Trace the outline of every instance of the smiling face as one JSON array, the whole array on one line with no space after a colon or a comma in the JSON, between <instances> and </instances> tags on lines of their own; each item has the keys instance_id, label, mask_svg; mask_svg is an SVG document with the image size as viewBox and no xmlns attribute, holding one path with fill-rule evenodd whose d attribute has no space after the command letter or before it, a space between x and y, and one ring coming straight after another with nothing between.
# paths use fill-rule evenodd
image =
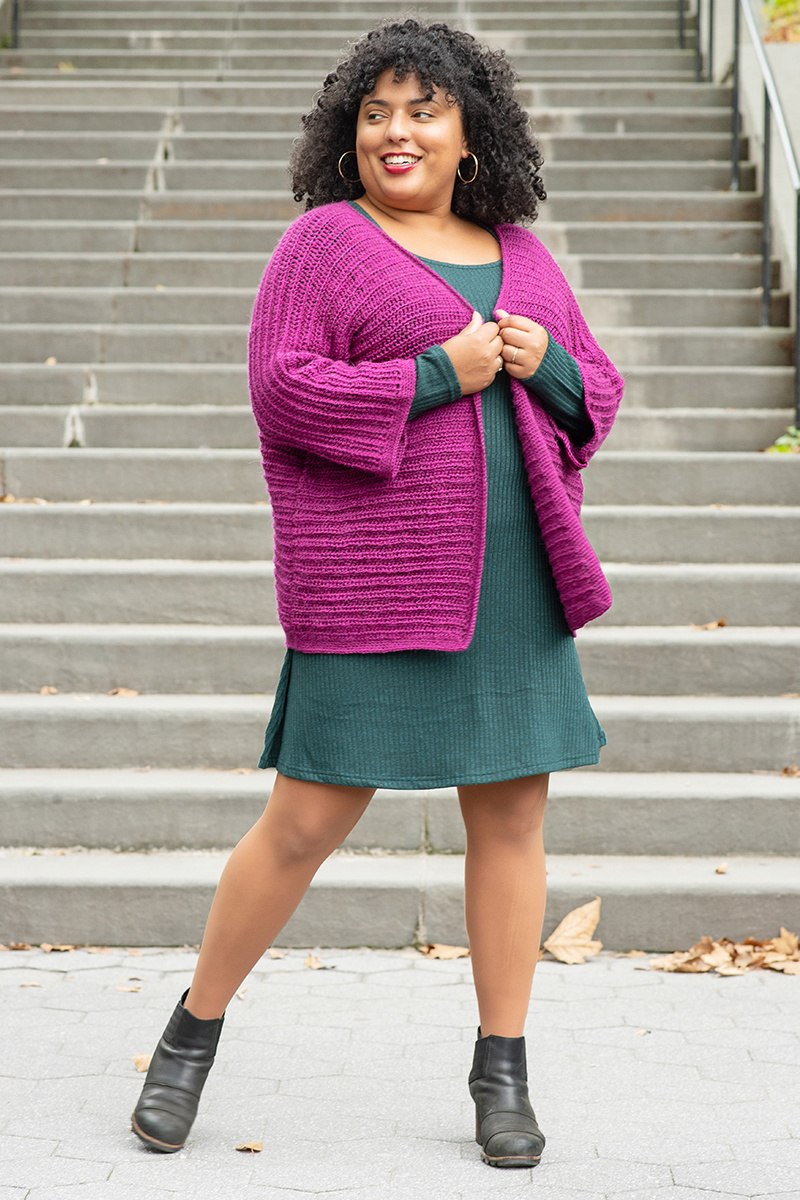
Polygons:
<instances>
[{"instance_id":1,"label":"smiling face","mask_svg":"<svg viewBox=\"0 0 800 1200\"><path fill-rule=\"evenodd\" d=\"M368 199L379 207L429 212L439 208L449 210L457 168L468 152L458 105L448 102L444 93L434 87L428 99L415 74L397 82L392 68L379 75L374 91L362 99L356 126L356 149L359 175Z\"/></svg>"}]
</instances>

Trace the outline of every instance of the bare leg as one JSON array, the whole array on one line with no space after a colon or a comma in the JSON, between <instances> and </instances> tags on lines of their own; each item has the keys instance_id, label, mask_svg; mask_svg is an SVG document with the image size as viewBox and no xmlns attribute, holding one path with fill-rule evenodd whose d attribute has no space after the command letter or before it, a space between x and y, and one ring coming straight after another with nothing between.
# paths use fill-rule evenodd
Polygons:
<instances>
[{"instance_id":1,"label":"bare leg","mask_svg":"<svg viewBox=\"0 0 800 1200\"><path fill-rule=\"evenodd\" d=\"M549 777L545 774L495 783L458 787L459 798L467 836L465 871L465 912L482 1035L522 1036L539 949L546 899L546 876L542 829Z\"/></svg>"},{"instance_id":2,"label":"bare leg","mask_svg":"<svg viewBox=\"0 0 800 1200\"><path fill-rule=\"evenodd\" d=\"M198 1019L220 1018L238 987L298 906L319 866L343 841L367 807L375 790L296 780L278 774L268 803L261 817L237 844L224 868L211 907L195 972L185 1006Z\"/></svg>"}]
</instances>

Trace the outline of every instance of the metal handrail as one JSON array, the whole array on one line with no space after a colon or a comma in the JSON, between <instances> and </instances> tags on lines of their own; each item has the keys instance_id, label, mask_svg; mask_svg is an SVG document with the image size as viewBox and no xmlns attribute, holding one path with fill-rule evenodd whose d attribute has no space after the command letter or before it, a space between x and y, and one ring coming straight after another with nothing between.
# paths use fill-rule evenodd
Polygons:
<instances>
[{"instance_id":1,"label":"metal handrail","mask_svg":"<svg viewBox=\"0 0 800 1200\"><path fill-rule=\"evenodd\" d=\"M734 9L732 106L731 111L731 165L730 190L735 193L740 188L741 166L740 99L741 93L741 21L742 14L762 78L764 99L761 242L762 272L762 290L760 320L762 326L770 326L772 280L771 273L772 235L771 210L772 188L772 129L773 121L777 130L795 199L794 358L794 424L800 429L800 170L775 82L749 0L733 0ZM702 0L696 0L696 34L695 73L698 80L713 81L713 40L715 0L709 0L708 35L708 69L705 73L702 45ZM682 48L685 44L685 0L678 0L678 42Z\"/></svg>"}]
</instances>

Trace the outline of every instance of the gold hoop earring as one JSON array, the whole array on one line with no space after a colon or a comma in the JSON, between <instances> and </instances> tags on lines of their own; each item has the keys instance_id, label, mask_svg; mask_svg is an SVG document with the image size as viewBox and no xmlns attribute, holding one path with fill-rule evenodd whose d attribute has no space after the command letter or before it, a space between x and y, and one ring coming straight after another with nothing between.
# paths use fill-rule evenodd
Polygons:
<instances>
[{"instance_id":1,"label":"gold hoop earring","mask_svg":"<svg viewBox=\"0 0 800 1200\"><path fill-rule=\"evenodd\" d=\"M474 152L469 152L466 157L472 157L475 163L475 167L473 175L470 179L464 179L461 173L461 163L465 160L461 160L457 169L457 174L462 183L469 184L473 183L478 174L479 166L479 161Z\"/></svg>"},{"instance_id":2,"label":"gold hoop earring","mask_svg":"<svg viewBox=\"0 0 800 1200\"><path fill-rule=\"evenodd\" d=\"M342 161L350 154L356 154L356 151L352 150L343 153L338 160L338 171L341 177L348 183L360 183L360 177L357 176L355 179L351 179L345 176L342 170Z\"/></svg>"}]
</instances>

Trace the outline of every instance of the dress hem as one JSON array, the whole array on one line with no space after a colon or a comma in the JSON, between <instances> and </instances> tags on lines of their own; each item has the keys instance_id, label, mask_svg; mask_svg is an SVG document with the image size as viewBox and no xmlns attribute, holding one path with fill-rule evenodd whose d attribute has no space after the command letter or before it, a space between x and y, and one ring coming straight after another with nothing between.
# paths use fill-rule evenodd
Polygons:
<instances>
[{"instance_id":1,"label":"dress hem","mask_svg":"<svg viewBox=\"0 0 800 1200\"><path fill-rule=\"evenodd\" d=\"M470 773L469 777L456 777L450 776L445 779L401 780L392 779L356 778L331 772L310 772L305 769L285 767L278 761L264 761L264 755L258 765L261 770L274 767L282 774L289 778L348 786L417 790L423 790L492 782L501 782L513 779L598 764L600 749L608 742L602 741L595 757L578 756L569 760L561 760L556 764L538 764L516 768L507 773L488 772L476 777Z\"/></svg>"}]
</instances>

